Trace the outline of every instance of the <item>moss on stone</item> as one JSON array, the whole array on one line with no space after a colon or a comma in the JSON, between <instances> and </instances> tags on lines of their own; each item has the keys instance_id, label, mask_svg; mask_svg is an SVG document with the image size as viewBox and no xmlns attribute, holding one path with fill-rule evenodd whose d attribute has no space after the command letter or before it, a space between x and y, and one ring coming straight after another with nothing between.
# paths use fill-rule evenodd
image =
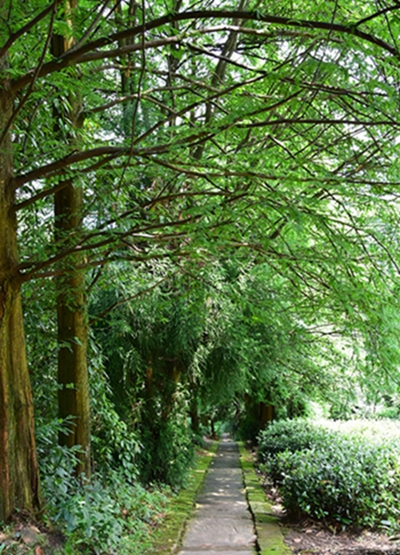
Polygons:
<instances>
[{"instance_id":1,"label":"moss on stone","mask_svg":"<svg viewBox=\"0 0 400 555\"><path fill-rule=\"evenodd\" d=\"M209 466L216 453L218 446L218 442L212 442L207 448L199 451L196 456L195 464L190 473L185 487L181 489L177 495L171 497L166 510L166 515L161 525L154 534L151 547L145 553L155 555L170 555L181 541L187 522L191 518L193 511L197 494L202 486Z\"/></svg>"},{"instance_id":2,"label":"moss on stone","mask_svg":"<svg viewBox=\"0 0 400 555\"><path fill-rule=\"evenodd\" d=\"M239 442L240 458L241 467L243 472L243 479L245 484L247 497L251 512L252 512L257 536L257 541L260 555L289 555L292 551L284 544L284 537L278 521L277 517L273 515L271 510L272 506L266 496L259 479L255 471L251 454L247 451L242 442Z\"/></svg>"}]
</instances>

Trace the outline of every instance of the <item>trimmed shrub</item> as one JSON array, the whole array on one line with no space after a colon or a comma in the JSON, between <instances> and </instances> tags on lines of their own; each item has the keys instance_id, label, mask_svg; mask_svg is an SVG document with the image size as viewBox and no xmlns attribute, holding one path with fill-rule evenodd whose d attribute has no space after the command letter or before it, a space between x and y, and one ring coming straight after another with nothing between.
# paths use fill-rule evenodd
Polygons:
<instances>
[{"instance_id":1,"label":"trimmed shrub","mask_svg":"<svg viewBox=\"0 0 400 555\"><path fill-rule=\"evenodd\" d=\"M267 428L260 433L258 437L259 449L259 457L262 462L279 453L287 450L293 452L310 448L319 443L324 441L327 435L332 434L327 430L317 426L307 420L302 420L283 420L270 423Z\"/></svg>"},{"instance_id":2,"label":"trimmed shrub","mask_svg":"<svg viewBox=\"0 0 400 555\"><path fill-rule=\"evenodd\" d=\"M319 519L333 520L343 525L356 524L371 527L378 525L384 521L395 522L400 510L400 452L398 438L378 437L371 438L369 428L358 429L352 425L347 428L341 423L335 426L331 423L315 424L304 421L286 422L270 425L260 436L260 457L264 462L264 468L274 482L280 489L284 505L288 512L298 515L304 514Z\"/></svg>"}]
</instances>

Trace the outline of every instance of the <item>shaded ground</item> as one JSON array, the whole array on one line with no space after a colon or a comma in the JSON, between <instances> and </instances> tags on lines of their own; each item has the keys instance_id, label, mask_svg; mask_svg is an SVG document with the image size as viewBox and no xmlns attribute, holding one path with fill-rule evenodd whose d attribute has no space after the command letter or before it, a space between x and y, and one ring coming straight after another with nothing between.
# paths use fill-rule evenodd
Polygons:
<instances>
[{"instance_id":1,"label":"shaded ground","mask_svg":"<svg viewBox=\"0 0 400 555\"><path fill-rule=\"evenodd\" d=\"M279 492L267 483L263 485L268 497L274 504L274 512L280 519L282 526L286 529L285 542L295 554L326 555L400 555L400 541L391 541L389 537L381 533L362 529L338 530L327 524L309 519L305 519L298 521L289 520L286 516L284 510L280 503Z\"/></svg>"},{"instance_id":2,"label":"shaded ground","mask_svg":"<svg viewBox=\"0 0 400 555\"><path fill-rule=\"evenodd\" d=\"M397 542L390 541L388 537L377 532L363 531L343 531L339 533L335 533L323 525L324 524L308 521L294 523L284 522L284 526L288 528L289 531L285 537L285 541L294 553L302 553L328 555L396 555L400 554L400 547Z\"/></svg>"},{"instance_id":3,"label":"shaded ground","mask_svg":"<svg viewBox=\"0 0 400 555\"><path fill-rule=\"evenodd\" d=\"M50 530L43 526L39 526L25 521L22 518L18 520L16 518L11 524L0 531L0 553L7 553L7 555L45 555L60 554L64 553L64 537L61 532L54 530Z\"/></svg>"}]
</instances>

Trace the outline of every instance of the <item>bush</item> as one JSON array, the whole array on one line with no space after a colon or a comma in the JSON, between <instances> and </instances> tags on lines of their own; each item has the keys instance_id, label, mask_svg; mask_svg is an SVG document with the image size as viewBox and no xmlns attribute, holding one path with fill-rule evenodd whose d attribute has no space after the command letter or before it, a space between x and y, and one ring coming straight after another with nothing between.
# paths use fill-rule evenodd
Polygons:
<instances>
[{"instance_id":1,"label":"bush","mask_svg":"<svg viewBox=\"0 0 400 555\"><path fill-rule=\"evenodd\" d=\"M173 488L179 488L184 484L187 473L194 457L194 448L192 440L192 433L187 424L185 415L178 408L169 415L168 419L154 418L151 427L144 427L141 433L142 449L138 455L138 462L141 478L147 483L164 483L169 485Z\"/></svg>"},{"instance_id":2,"label":"bush","mask_svg":"<svg viewBox=\"0 0 400 555\"><path fill-rule=\"evenodd\" d=\"M64 531L68 545L74 546L73 553L78 548L85 552L87 548L90 553L101 554L140 555L149 538L149 533L162 514L167 497L159 490L148 490L137 483L133 485L126 482L125 472L110 472L107 477L94 476L91 483L83 483L74 476L72 464L66 464L65 460L72 462L72 455L66 456L66 448L59 448L60 454L57 466L47 467L43 482L43 489L48 500L47 516Z\"/></svg>"},{"instance_id":3,"label":"bush","mask_svg":"<svg viewBox=\"0 0 400 555\"><path fill-rule=\"evenodd\" d=\"M46 424L40 423L37 433L40 466L44 496L47 501L46 516L54 524L62 530L66 538L65 553L76 553L81 552L98 554L141 555L150 538L150 532L162 516L167 497L161 490L145 488L137 482L136 472L131 473L129 455L117 457L119 464L113 463L104 465L101 471L94 474L90 483L76 477L75 471L79 446L71 449L56 445L55 435L62 427L62 423L56 420ZM131 447L129 441L125 447Z\"/></svg>"},{"instance_id":4,"label":"bush","mask_svg":"<svg viewBox=\"0 0 400 555\"><path fill-rule=\"evenodd\" d=\"M398 438L377 436L371 437L371 431L366 427L350 425L326 423L317 425L306 421L286 421L273 424L260 435L260 458L265 461L265 467L275 484L279 486L285 508L290 512L298 515L305 514L315 518L333 520L345 525L354 524L372 527L384 521L395 522L400 508L400 452Z\"/></svg>"},{"instance_id":5,"label":"bush","mask_svg":"<svg viewBox=\"0 0 400 555\"><path fill-rule=\"evenodd\" d=\"M324 441L332 432L324 428L317 426L308 420L283 420L270 423L267 428L260 433L258 437L259 449L259 456L261 463L277 454L287 450L293 453L294 452L310 448Z\"/></svg>"}]
</instances>

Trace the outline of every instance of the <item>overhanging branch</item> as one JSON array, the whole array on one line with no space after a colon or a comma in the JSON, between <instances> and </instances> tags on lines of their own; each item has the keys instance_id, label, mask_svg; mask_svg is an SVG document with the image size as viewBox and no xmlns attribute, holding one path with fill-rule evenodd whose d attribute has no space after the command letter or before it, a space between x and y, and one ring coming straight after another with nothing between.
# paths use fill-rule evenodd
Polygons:
<instances>
[{"instance_id":1,"label":"overhanging branch","mask_svg":"<svg viewBox=\"0 0 400 555\"><path fill-rule=\"evenodd\" d=\"M347 25L323 21L295 19L291 17L285 17L263 14L257 11L223 10L197 10L190 12L181 12L168 14L152 21L143 23L120 32L109 35L88 43L77 49L68 51L56 60L43 65L37 75L41 77L91 59L102 59L119 56L124 52L120 47L111 51L101 51L100 49L127 38L137 36L142 36L143 33L177 21L203 20L210 19L239 19L243 21L255 21L272 25L302 28L310 30L319 30L354 36L387 52L399 60L400 54L398 49L386 41L370 33L364 32L358 28L358 21ZM13 81L14 92L22 89L32 81L35 72L34 70ZM168 37L150 42L153 47L177 42L181 38ZM127 47L135 49L144 48L146 43L141 42ZM206 33L207 29L200 31Z\"/></svg>"}]
</instances>

